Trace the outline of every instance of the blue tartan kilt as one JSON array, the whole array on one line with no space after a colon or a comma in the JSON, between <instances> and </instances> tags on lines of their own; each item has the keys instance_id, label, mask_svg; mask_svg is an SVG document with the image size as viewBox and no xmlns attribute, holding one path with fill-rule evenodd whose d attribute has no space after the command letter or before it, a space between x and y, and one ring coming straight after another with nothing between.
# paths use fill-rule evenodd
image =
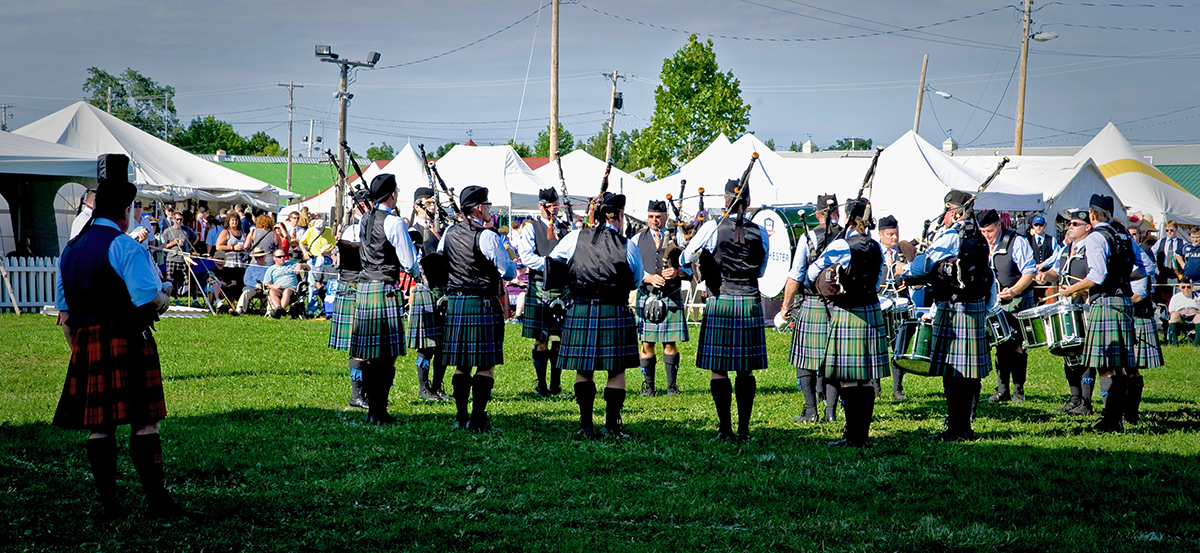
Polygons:
<instances>
[{"instance_id":1,"label":"blue tartan kilt","mask_svg":"<svg viewBox=\"0 0 1200 553\"><path fill-rule=\"evenodd\" d=\"M442 341L442 360L445 365L456 367L492 367L503 364L504 316L501 312L496 298L457 294L448 294Z\"/></svg>"},{"instance_id":2,"label":"blue tartan kilt","mask_svg":"<svg viewBox=\"0 0 1200 553\"><path fill-rule=\"evenodd\" d=\"M937 302L932 335L930 376L951 376L963 378L984 378L992 371L990 348L985 325L988 311L986 300L972 302Z\"/></svg>"},{"instance_id":3,"label":"blue tartan kilt","mask_svg":"<svg viewBox=\"0 0 1200 553\"><path fill-rule=\"evenodd\" d=\"M696 364L699 368L715 371L753 371L767 368L767 357L765 325L761 301L757 296L722 296L707 298L700 333Z\"/></svg>"},{"instance_id":4,"label":"blue tartan kilt","mask_svg":"<svg viewBox=\"0 0 1200 553\"><path fill-rule=\"evenodd\" d=\"M1135 317L1134 321L1137 340L1137 368L1153 368L1162 366L1164 362L1155 321L1151 318Z\"/></svg>"},{"instance_id":5,"label":"blue tartan kilt","mask_svg":"<svg viewBox=\"0 0 1200 553\"><path fill-rule=\"evenodd\" d=\"M830 327L830 316L825 300L817 296L807 295L803 298L802 304L793 315L796 322L792 337L790 361L796 368L814 371L819 371L823 369L826 349L829 339Z\"/></svg>"},{"instance_id":6,"label":"blue tartan kilt","mask_svg":"<svg viewBox=\"0 0 1200 553\"><path fill-rule=\"evenodd\" d=\"M408 311L408 324L406 338L406 347L414 349L437 348L441 341L443 333L443 316L437 312L436 306L438 299L444 295L440 290L430 290L426 285L422 284L415 287L410 291L411 297L410 309Z\"/></svg>"},{"instance_id":7,"label":"blue tartan kilt","mask_svg":"<svg viewBox=\"0 0 1200 553\"><path fill-rule=\"evenodd\" d=\"M890 367L886 326L879 303L859 307L843 308L830 304L830 331L827 337L828 345L825 350L825 377L841 380L870 380L890 376Z\"/></svg>"},{"instance_id":8,"label":"blue tartan kilt","mask_svg":"<svg viewBox=\"0 0 1200 553\"><path fill-rule=\"evenodd\" d=\"M548 305L554 300L562 296L562 290L547 290L543 288L541 283L531 280L527 290L523 312L521 317L522 329L522 336L544 342L549 342L553 338L561 337L562 329L562 323L556 324L552 321Z\"/></svg>"},{"instance_id":9,"label":"blue tartan kilt","mask_svg":"<svg viewBox=\"0 0 1200 553\"><path fill-rule=\"evenodd\" d=\"M356 295L356 311L351 331L350 350L350 357L361 359L373 359L399 357L406 354L402 305L403 292L396 286L377 281L358 283Z\"/></svg>"},{"instance_id":10,"label":"blue tartan kilt","mask_svg":"<svg viewBox=\"0 0 1200 553\"><path fill-rule=\"evenodd\" d=\"M335 297L333 311L330 318L331 322L328 347L337 350L346 351L350 349L351 334L357 306L356 299L356 283L339 283Z\"/></svg>"},{"instance_id":11,"label":"blue tartan kilt","mask_svg":"<svg viewBox=\"0 0 1200 553\"><path fill-rule=\"evenodd\" d=\"M684 307L682 290L678 290L663 297L668 306L667 317L662 323L654 324L645 320L644 315L645 302L651 296L639 288L637 295L637 329L639 340L643 342L658 343L676 343L689 341L688 327Z\"/></svg>"},{"instance_id":12,"label":"blue tartan kilt","mask_svg":"<svg viewBox=\"0 0 1200 553\"><path fill-rule=\"evenodd\" d=\"M1136 345L1137 336L1133 316L1132 300L1128 297L1091 297L1088 318L1087 334L1084 347L1084 366L1096 369L1133 368L1138 367Z\"/></svg>"},{"instance_id":13,"label":"blue tartan kilt","mask_svg":"<svg viewBox=\"0 0 1200 553\"><path fill-rule=\"evenodd\" d=\"M568 307L563 324L563 332L559 352L559 369L573 371L614 371L640 366L639 353L634 315L628 305L610 305L597 302L573 301Z\"/></svg>"}]
</instances>

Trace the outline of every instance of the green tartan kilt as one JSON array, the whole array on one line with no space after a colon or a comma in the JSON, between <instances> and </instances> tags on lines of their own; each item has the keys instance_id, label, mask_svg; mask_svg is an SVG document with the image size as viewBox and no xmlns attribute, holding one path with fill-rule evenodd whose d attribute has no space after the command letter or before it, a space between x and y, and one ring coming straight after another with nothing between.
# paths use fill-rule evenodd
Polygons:
<instances>
[{"instance_id":1,"label":"green tartan kilt","mask_svg":"<svg viewBox=\"0 0 1200 553\"><path fill-rule=\"evenodd\" d=\"M684 307L682 290L678 290L663 297L668 305L667 317L662 323L654 324L644 320L644 312L645 302L651 295L646 293L640 287L637 294L637 326L639 340L643 342L658 343L676 343L689 341L688 327Z\"/></svg>"},{"instance_id":2,"label":"green tartan kilt","mask_svg":"<svg viewBox=\"0 0 1200 553\"><path fill-rule=\"evenodd\" d=\"M1135 331L1137 339L1137 368L1153 368L1162 366L1164 362L1155 321L1151 318L1135 317Z\"/></svg>"},{"instance_id":3,"label":"green tartan kilt","mask_svg":"<svg viewBox=\"0 0 1200 553\"><path fill-rule=\"evenodd\" d=\"M722 296L707 298L701 325L696 364L699 368L715 371L753 371L767 368L767 355L765 325L761 301L758 296Z\"/></svg>"},{"instance_id":4,"label":"green tartan kilt","mask_svg":"<svg viewBox=\"0 0 1200 553\"><path fill-rule=\"evenodd\" d=\"M563 324L563 332L559 352L559 369L571 371L616 371L639 366L639 352L634 315L628 305L615 305L585 301L573 301L568 307Z\"/></svg>"},{"instance_id":5,"label":"green tartan kilt","mask_svg":"<svg viewBox=\"0 0 1200 553\"><path fill-rule=\"evenodd\" d=\"M796 368L814 371L822 370L830 332L830 317L825 300L817 296L805 295L802 303L794 315L796 322L792 337L790 361Z\"/></svg>"},{"instance_id":6,"label":"green tartan kilt","mask_svg":"<svg viewBox=\"0 0 1200 553\"><path fill-rule=\"evenodd\" d=\"M487 297L459 294L448 294L442 343L442 359L445 366L462 367L492 367L503 364L504 318L495 297Z\"/></svg>"},{"instance_id":7,"label":"green tartan kilt","mask_svg":"<svg viewBox=\"0 0 1200 553\"><path fill-rule=\"evenodd\" d=\"M358 283L356 294L356 308L350 338L350 357L358 359L373 359L397 357L406 355L402 304L403 292L396 286L377 281Z\"/></svg>"},{"instance_id":8,"label":"green tartan kilt","mask_svg":"<svg viewBox=\"0 0 1200 553\"><path fill-rule=\"evenodd\" d=\"M522 336L544 342L549 342L552 337L560 337L562 333L562 325L554 323L550 317L549 304L555 299L561 298L562 290L550 290L544 289L541 283L530 280L526 294L524 308L521 318L522 328Z\"/></svg>"},{"instance_id":9,"label":"green tartan kilt","mask_svg":"<svg viewBox=\"0 0 1200 553\"><path fill-rule=\"evenodd\" d=\"M826 377L841 380L866 380L890 377L890 367L888 349L888 338L882 312L878 303L846 309L830 304L830 331L827 337L828 343L824 359Z\"/></svg>"},{"instance_id":10,"label":"green tartan kilt","mask_svg":"<svg viewBox=\"0 0 1200 553\"><path fill-rule=\"evenodd\" d=\"M1084 366L1096 369L1129 368L1137 367L1136 332L1133 316L1132 300L1128 297L1096 297L1091 299L1087 322L1087 334L1084 347Z\"/></svg>"},{"instance_id":11,"label":"green tartan kilt","mask_svg":"<svg viewBox=\"0 0 1200 553\"><path fill-rule=\"evenodd\" d=\"M332 349L346 351L350 349L351 332L357 307L356 300L356 283L343 283L339 281L330 320L331 322L328 347Z\"/></svg>"},{"instance_id":12,"label":"green tartan kilt","mask_svg":"<svg viewBox=\"0 0 1200 553\"><path fill-rule=\"evenodd\" d=\"M933 334L931 348L930 376L950 376L962 378L985 378L992 371L990 348L985 325L988 309L986 300L973 302L937 302L936 313L933 320Z\"/></svg>"},{"instance_id":13,"label":"green tartan kilt","mask_svg":"<svg viewBox=\"0 0 1200 553\"><path fill-rule=\"evenodd\" d=\"M406 347L414 349L437 348L440 344L443 333L443 316L437 312L436 305L438 300L444 295L441 290L430 290L426 285L421 284L411 290L411 302L408 314L408 325L406 339Z\"/></svg>"}]
</instances>

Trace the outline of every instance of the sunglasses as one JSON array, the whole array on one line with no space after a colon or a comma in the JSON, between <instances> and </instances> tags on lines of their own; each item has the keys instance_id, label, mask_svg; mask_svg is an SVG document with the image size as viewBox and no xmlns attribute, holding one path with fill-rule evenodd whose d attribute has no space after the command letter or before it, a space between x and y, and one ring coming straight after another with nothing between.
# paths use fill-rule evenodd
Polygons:
<instances>
[{"instance_id":1,"label":"sunglasses","mask_svg":"<svg viewBox=\"0 0 1200 553\"><path fill-rule=\"evenodd\" d=\"M1043 223L1035 223L1031 226L1036 227L1043 227L1046 225Z\"/></svg>"},{"instance_id":2,"label":"sunglasses","mask_svg":"<svg viewBox=\"0 0 1200 553\"><path fill-rule=\"evenodd\" d=\"M1086 225L1090 223L1086 223L1079 221L1074 221L1070 223L1071 228L1072 227L1078 227Z\"/></svg>"},{"instance_id":3,"label":"sunglasses","mask_svg":"<svg viewBox=\"0 0 1200 553\"><path fill-rule=\"evenodd\" d=\"M286 256L282 255L274 255L275 258L283 258Z\"/></svg>"}]
</instances>

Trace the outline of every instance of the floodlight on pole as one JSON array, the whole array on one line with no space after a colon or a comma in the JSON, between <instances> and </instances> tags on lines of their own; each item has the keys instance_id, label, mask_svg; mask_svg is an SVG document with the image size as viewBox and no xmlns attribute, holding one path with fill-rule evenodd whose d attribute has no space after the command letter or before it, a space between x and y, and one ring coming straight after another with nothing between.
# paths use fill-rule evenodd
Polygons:
<instances>
[{"instance_id":1,"label":"floodlight on pole","mask_svg":"<svg viewBox=\"0 0 1200 553\"><path fill-rule=\"evenodd\" d=\"M346 139L346 113L349 101L353 96L347 92L349 68L360 67L374 68L381 56L378 52L371 51L367 54L366 61L350 60L343 60L327 45L315 45L315 56L323 62L335 63L340 66L340 80L338 90L335 95L339 100L339 114L338 145L344 144ZM337 191L335 205L334 222L341 223L345 218L345 188L347 183L339 176L337 183ZM343 146L339 146L338 162L344 169L346 165L347 149Z\"/></svg>"},{"instance_id":2,"label":"floodlight on pole","mask_svg":"<svg viewBox=\"0 0 1200 553\"><path fill-rule=\"evenodd\" d=\"M950 93L935 89L931 86L927 86L926 90L934 94L939 96L944 99L950 99L954 96Z\"/></svg>"},{"instance_id":3,"label":"floodlight on pole","mask_svg":"<svg viewBox=\"0 0 1200 553\"><path fill-rule=\"evenodd\" d=\"M1055 39L1059 37L1058 33L1054 32L1049 32L1041 31L1031 36L1030 38L1035 41L1040 42L1046 42Z\"/></svg>"}]
</instances>

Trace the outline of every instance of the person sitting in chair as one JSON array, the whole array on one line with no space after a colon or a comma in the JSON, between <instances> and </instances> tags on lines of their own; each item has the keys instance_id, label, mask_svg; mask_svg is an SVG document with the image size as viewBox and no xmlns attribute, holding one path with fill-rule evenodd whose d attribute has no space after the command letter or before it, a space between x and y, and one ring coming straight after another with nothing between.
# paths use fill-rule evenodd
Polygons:
<instances>
[{"instance_id":1,"label":"person sitting in chair","mask_svg":"<svg viewBox=\"0 0 1200 553\"><path fill-rule=\"evenodd\" d=\"M290 261L287 251L281 248L276 248L273 254L274 265L268 268L262 280L262 285L266 289L271 310L270 315L274 318L279 318L283 315L297 291L299 282L296 273L309 270L308 265Z\"/></svg>"},{"instance_id":2,"label":"person sitting in chair","mask_svg":"<svg viewBox=\"0 0 1200 553\"><path fill-rule=\"evenodd\" d=\"M1194 328L1200 323L1200 304L1193 296L1193 286L1191 280L1183 278L1178 285L1178 292L1172 296L1168 306L1169 318L1167 337L1172 345L1178 344L1178 336L1181 330L1189 327ZM1194 344L1200 346L1200 332L1197 332L1193 340Z\"/></svg>"}]
</instances>

